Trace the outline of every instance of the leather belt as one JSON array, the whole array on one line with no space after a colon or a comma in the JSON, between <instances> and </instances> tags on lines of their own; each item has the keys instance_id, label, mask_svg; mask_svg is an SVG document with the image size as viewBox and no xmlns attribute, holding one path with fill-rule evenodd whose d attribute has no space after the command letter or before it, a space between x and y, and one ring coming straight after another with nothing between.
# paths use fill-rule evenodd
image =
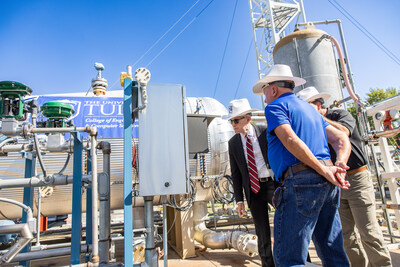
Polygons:
<instances>
[{"instance_id":1,"label":"leather belt","mask_svg":"<svg viewBox=\"0 0 400 267\"><path fill-rule=\"evenodd\" d=\"M368 169L367 165L365 165L356 169L351 170L347 172L347 176L348 174L349 176L357 173Z\"/></svg>"},{"instance_id":2,"label":"leather belt","mask_svg":"<svg viewBox=\"0 0 400 267\"><path fill-rule=\"evenodd\" d=\"M266 182L270 180L271 178L271 176L267 177L260 177L258 178L260 182Z\"/></svg>"},{"instance_id":3,"label":"leather belt","mask_svg":"<svg viewBox=\"0 0 400 267\"><path fill-rule=\"evenodd\" d=\"M313 169L307 165L303 163L299 163L288 167L284 173L283 174L283 179L284 179L288 177L290 173L290 169L292 170L292 174L293 174L309 169ZM333 164L331 160L317 160L319 161L325 165L329 166L333 166Z\"/></svg>"}]
</instances>

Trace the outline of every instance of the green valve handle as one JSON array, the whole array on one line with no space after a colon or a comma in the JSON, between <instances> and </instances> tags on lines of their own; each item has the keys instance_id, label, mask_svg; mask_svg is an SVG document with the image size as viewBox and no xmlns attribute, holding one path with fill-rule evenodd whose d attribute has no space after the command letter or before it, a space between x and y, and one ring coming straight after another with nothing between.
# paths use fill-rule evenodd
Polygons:
<instances>
[{"instance_id":1,"label":"green valve handle","mask_svg":"<svg viewBox=\"0 0 400 267\"><path fill-rule=\"evenodd\" d=\"M46 117L50 119L66 119L73 115L75 112L72 106L68 104L61 102L56 101L52 101L50 102L46 102L41 108L42 114Z\"/></svg>"},{"instance_id":2,"label":"green valve handle","mask_svg":"<svg viewBox=\"0 0 400 267\"><path fill-rule=\"evenodd\" d=\"M45 127L54 128L62 128L67 127L66 119L72 116L75 112L72 106L68 104L62 102L54 101L50 101L52 102L47 102L42 105L41 108L42 115L48 118L47 122L45 123Z\"/></svg>"},{"instance_id":3,"label":"green valve handle","mask_svg":"<svg viewBox=\"0 0 400 267\"><path fill-rule=\"evenodd\" d=\"M24 119L24 108L23 97L32 93L32 89L24 84L19 82L11 81L0 81L0 118L13 118L19 120Z\"/></svg>"},{"instance_id":4,"label":"green valve handle","mask_svg":"<svg viewBox=\"0 0 400 267\"><path fill-rule=\"evenodd\" d=\"M32 89L24 84L19 82L11 81L0 81L0 96L6 98L14 98L19 97L21 98L26 95L30 95L32 93Z\"/></svg>"}]
</instances>

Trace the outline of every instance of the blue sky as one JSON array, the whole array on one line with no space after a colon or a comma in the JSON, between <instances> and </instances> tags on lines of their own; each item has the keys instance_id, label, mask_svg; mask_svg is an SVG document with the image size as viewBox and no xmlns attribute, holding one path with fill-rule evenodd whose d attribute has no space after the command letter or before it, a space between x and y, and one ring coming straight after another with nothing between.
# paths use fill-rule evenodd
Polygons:
<instances>
[{"instance_id":1,"label":"blue sky","mask_svg":"<svg viewBox=\"0 0 400 267\"><path fill-rule=\"evenodd\" d=\"M92 65L99 61L106 66L102 76L107 79L112 90L120 89L118 81L120 72L125 70L126 65L135 63L197 0L139 0L131 1L113 0L82 1L42 0L31 1L13 0L0 0L0 76L0 80L15 80L25 83L33 89L35 94L65 93L86 91L90 86L91 79L97 74ZM248 98L253 108L261 108L260 98L251 92L251 87L258 80L255 52L251 49L241 81L239 82L252 36L248 0L239 0L217 88L216 83L236 0L215 0L196 18L197 14L206 7L211 0L200 0L197 4L134 68L145 66L192 21L192 22L167 49L148 66L152 74L151 83L185 84L187 97L214 97L226 106L234 97L237 89L236 98ZM363 97L372 88L400 87L400 66L388 57L343 16L328 0L303 0L308 21L315 21L341 19L344 31L357 92ZM398 57L400 57L400 18L398 14L400 7L400 0L377 1L369 0L335 0L340 4L385 46ZM340 39L336 25L317 27ZM289 30L293 32L293 25Z\"/></svg>"}]
</instances>

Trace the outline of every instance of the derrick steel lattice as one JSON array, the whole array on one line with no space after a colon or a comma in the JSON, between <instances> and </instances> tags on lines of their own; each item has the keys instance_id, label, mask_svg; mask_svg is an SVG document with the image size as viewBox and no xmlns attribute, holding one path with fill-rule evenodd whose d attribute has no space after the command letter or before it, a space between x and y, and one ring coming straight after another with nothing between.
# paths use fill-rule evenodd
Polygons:
<instances>
[{"instance_id":1,"label":"derrick steel lattice","mask_svg":"<svg viewBox=\"0 0 400 267\"><path fill-rule=\"evenodd\" d=\"M297 15L301 14L304 23L306 20L302 0L297 1L293 0L249 0L250 14L257 60L257 65L259 78L262 78L267 70L273 65L273 60L272 53L275 45L285 34L285 30Z\"/></svg>"}]
</instances>

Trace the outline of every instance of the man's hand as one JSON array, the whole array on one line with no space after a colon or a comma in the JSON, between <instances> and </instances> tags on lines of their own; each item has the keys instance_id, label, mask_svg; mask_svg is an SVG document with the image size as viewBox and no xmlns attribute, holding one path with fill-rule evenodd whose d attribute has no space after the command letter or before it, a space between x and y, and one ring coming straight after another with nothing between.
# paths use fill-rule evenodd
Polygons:
<instances>
[{"instance_id":1,"label":"man's hand","mask_svg":"<svg viewBox=\"0 0 400 267\"><path fill-rule=\"evenodd\" d=\"M348 183L349 182L345 181L346 173L347 170L351 168L343 161L336 161L335 164L335 166L340 168L338 172L336 172L336 176L337 176L339 181L344 181Z\"/></svg>"},{"instance_id":2,"label":"man's hand","mask_svg":"<svg viewBox=\"0 0 400 267\"><path fill-rule=\"evenodd\" d=\"M241 203L237 203L237 210L239 217L248 217L247 213L246 213L244 204L242 201Z\"/></svg>"},{"instance_id":3,"label":"man's hand","mask_svg":"<svg viewBox=\"0 0 400 267\"><path fill-rule=\"evenodd\" d=\"M345 162L341 161L336 161L335 164L335 166L339 167L345 170L348 170L350 168Z\"/></svg>"},{"instance_id":4,"label":"man's hand","mask_svg":"<svg viewBox=\"0 0 400 267\"><path fill-rule=\"evenodd\" d=\"M343 189L348 189L350 185L348 181L345 180L346 174L346 170L340 167L336 166L325 166L323 175L328 181L337 186Z\"/></svg>"}]
</instances>

